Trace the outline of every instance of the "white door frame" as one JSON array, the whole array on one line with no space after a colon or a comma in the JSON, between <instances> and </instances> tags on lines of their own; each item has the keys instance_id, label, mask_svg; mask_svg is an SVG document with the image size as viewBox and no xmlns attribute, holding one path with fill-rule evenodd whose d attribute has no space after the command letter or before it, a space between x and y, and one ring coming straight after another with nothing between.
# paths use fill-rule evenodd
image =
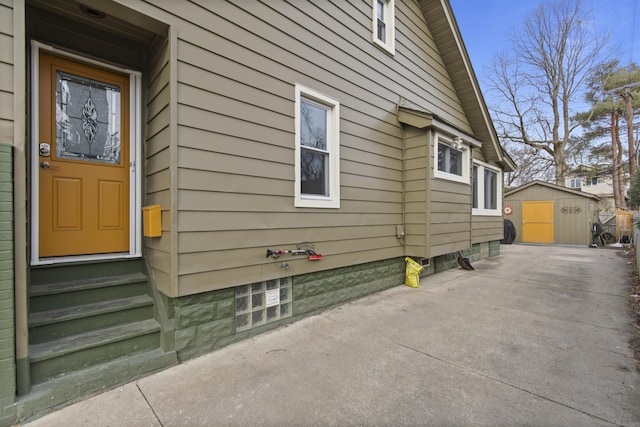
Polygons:
<instances>
[{"instance_id":1,"label":"white door frame","mask_svg":"<svg viewBox=\"0 0 640 427\"><path fill-rule=\"evenodd\" d=\"M141 166L141 103L141 73L107 64L64 51L36 41L31 41L31 50L31 167L31 265L39 265L83 261L141 257L142 240L141 231ZM39 54L41 50L49 51L73 60L127 74L130 78L130 186L129 190L130 198L129 226L130 234L128 252L93 255L65 256L61 257L39 258L39 158L37 154L39 149L39 118L38 114L39 96L39 83L38 79L39 61Z\"/></svg>"}]
</instances>

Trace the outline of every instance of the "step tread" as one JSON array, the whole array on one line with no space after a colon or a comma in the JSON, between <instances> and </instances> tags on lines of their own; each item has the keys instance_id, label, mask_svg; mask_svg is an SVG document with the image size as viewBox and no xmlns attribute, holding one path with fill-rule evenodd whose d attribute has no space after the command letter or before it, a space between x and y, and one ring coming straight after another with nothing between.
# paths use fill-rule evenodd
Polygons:
<instances>
[{"instance_id":1,"label":"step tread","mask_svg":"<svg viewBox=\"0 0 640 427\"><path fill-rule=\"evenodd\" d=\"M51 324L103 314L110 313L143 306L153 305L153 299L148 295L145 294L131 297L115 299L99 302L33 313L29 314L29 327L35 327Z\"/></svg>"},{"instance_id":2,"label":"step tread","mask_svg":"<svg viewBox=\"0 0 640 427\"><path fill-rule=\"evenodd\" d=\"M56 282L47 284L41 284L30 286L29 293L30 297L49 295L91 289L129 284L149 281L148 277L142 272L133 273L95 278Z\"/></svg>"},{"instance_id":3,"label":"step tread","mask_svg":"<svg viewBox=\"0 0 640 427\"><path fill-rule=\"evenodd\" d=\"M153 319L146 320L100 329L66 337L53 341L31 345L29 348L31 362L37 362L58 357L78 351L95 347L113 342L123 341L123 340L160 331L160 325Z\"/></svg>"}]
</instances>

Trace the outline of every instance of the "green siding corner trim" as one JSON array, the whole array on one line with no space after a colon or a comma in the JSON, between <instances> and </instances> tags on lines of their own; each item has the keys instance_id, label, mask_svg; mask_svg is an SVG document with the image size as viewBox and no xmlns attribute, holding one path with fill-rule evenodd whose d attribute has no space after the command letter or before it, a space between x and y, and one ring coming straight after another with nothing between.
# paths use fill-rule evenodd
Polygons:
<instances>
[{"instance_id":1,"label":"green siding corner trim","mask_svg":"<svg viewBox=\"0 0 640 427\"><path fill-rule=\"evenodd\" d=\"M14 403L17 390L16 378L14 309L13 234L13 174L11 170L12 160L12 147L8 145L0 145L0 164L3 171L0 175L0 385L0 408L5 408ZM15 410L7 409L0 409L0 425L2 425L1 420L15 416Z\"/></svg>"}]
</instances>

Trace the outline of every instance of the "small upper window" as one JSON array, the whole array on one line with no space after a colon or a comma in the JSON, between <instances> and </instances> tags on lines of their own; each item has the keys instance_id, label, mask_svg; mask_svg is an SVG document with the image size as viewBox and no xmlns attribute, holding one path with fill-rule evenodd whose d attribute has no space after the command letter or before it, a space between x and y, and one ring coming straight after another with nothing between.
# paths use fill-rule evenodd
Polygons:
<instances>
[{"instance_id":1,"label":"small upper window","mask_svg":"<svg viewBox=\"0 0 640 427\"><path fill-rule=\"evenodd\" d=\"M462 151L445 144L438 144L438 170L447 173L462 176L463 172L462 167Z\"/></svg>"},{"instance_id":2,"label":"small upper window","mask_svg":"<svg viewBox=\"0 0 640 427\"><path fill-rule=\"evenodd\" d=\"M581 186L581 179L571 179L570 186L572 188L580 188Z\"/></svg>"},{"instance_id":3,"label":"small upper window","mask_svg":"<svg viewBox=\"0 0 640 427\"><path fill-rule=\"evenodd\" d=\"M295 98L296 102L295 121L296 138L295 179L295 207L340 208L339 159L339 103L333 99L297 84Z\"/></svg>"},{"instance_id":4,"label":"small upper window","mask_svg":"<svg viewBox=\"0 0 640 427\"><path fill-rule=\"evenodd\" d=\"M501 215L502 194L501 177L501 171L486 164L474 161L473 170L473 213L479 215Z\"/></svg>"},{"instance_id":5,"label":"small upper window","mask_svg":"<svg viewBox=\"0 0 640 427\"><path fill-rule=\"evenodd\" d=\"M395 52L395 0L372 0L373 3L372 8L372 41L393 55Z\"/></svg>"},{"instance_id":6,"label":"small upper window","mask_svg":"<svg viewBox=\"0 0 640 427\"><path fill-rule=\"evenodd\" d=\"M436 151L437 155L435 160L434 173L434 177L442 178L465 183L469 183L469 150L465 148L459 143L454 142L439 135L436 138Z\"/></svg>"},{"instance_id":7,"label":"small upper window","mask_svg":"<svg viewBox=\"0 0 640 427\"><path fill-rule=\"evenodd\" d=\"M596 177L587 177L586 180L585 184L586 186L590 186L597 185L598 183L598 178Z\"/></svg>"}]
</instances>

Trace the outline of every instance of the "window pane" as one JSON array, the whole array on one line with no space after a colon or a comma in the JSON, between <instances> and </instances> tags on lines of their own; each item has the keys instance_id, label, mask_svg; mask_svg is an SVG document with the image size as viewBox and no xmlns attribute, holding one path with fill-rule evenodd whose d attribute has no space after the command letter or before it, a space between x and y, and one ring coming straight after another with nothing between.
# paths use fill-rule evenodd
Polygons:
<instances>
[{"instance_id":1,"label":"window pane","mask_svg":"<svg viewBox=\"0 0 640 427\"><path fill-rule=\"evenodd\" d=\"M300 142L302 146L310 147L326 151L327 147L327 124L328 108L303 100L301 103L300 126Z\"/></svg>"},{"instance_id":2,"label":"window pane","mask_svg":"<svg viewBox=\"0 0 640 427\"><path fill-rule=\"evenodd\" d=\"M446 145L442 144L438 144L438 170L460 176L462 176L462 152Z\"/></svg>"},{"instance_id":3,"label":"window pane","mask_svg":"<svg viewBox=\"0 0 640 427\"><path fill-rule=\"evenodd\" d=\"M65 159L114 164L120 164L120 88L106 83L59 71L56 74L56 157Z\"/></svg>"},{"instance_id":4,"label":"window pane","mask_svg":"<svg viewBox=\"0 0 640 427\"><path fill-rule=\"evenodd\" d=\"M384 0L377 0L377 16L378 20L384 22L385 18L384 15L384 11L386 3L386 1Z\"/></svg>"},{"instance_id":5,"label":"window pane","mask_svg":"<svg viewBox=\"0 0 640 427\"><path fill-rule=\"evenodd\" d=\"M384 43L386 43L386 23L385 12L386 2L383 0L377 0L377 38Z\"/></svg>"},{"instance_id":6,"label":"window pane","mask_svg":"<svg viewBox=\"0 0 640 427\"><path fill-rule=\"evenodd\" d=\"M377 37L381 42L386 43L386 32L385 23L382 21L378 20L377 29Z\"/></svg>"},{"instance_id":7,"label":"window pane","mask_svg":"<svg viewBox=\"0 0 640 427\"><path fill-rule=\"evenodd\" d=\"M478 208L478 168L477 166L473 166L473 208L476 209Z\"/></svg>"},{"instance_id":8,"label":"window pane","mask_svg":"<svg viewBox=\"0 0 640 427\"><path fill-rule=\"evenodd\" d=\"M301 149L301 192L304 194L309 194L329 196L327 182L329 161L328 160L328 154L322 153L306 149Z\"/></svg>"},{"instance_id":9,"label":"window pane","mask_svg":"<svg viewBox=\"0 0 640 427\"><path fill-rule=\"evenodd\" d=\"M462 152L454 149L449 149L450 164L450 168L449 172L458 176L462 176Z\"/></svg>"},{"instance_id":10,"label":"window pane","mask_svg":"<svg viewBox=\"0 0 640 427\"><path fill-rule=\"evenodd\" d=\"M484 174L484 189L485 193L484 198L484 209L497 209L497 173L493 171L485 169Z\"/></svg>"},{"instance_id":11,"label":"window pane","mask_svg":"<svg viewBox=\"0 0 640 427\"><path fill-rule=\"evenodd\" d=\"M438 170L440 171L447 172L447 155L448 147L444 145L440 144L438 144Z\"/></svg>"}]
</instances>

